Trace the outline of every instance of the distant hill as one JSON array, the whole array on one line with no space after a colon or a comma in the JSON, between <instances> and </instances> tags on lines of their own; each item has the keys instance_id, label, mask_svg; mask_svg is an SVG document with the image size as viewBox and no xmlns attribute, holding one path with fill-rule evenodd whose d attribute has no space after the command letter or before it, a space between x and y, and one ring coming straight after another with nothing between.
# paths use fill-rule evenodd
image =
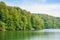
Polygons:
<instances>
[{"instance_id":1,"label":"distant hill","mask_svg":"<svg viewBox=\"0 0 60 40\"><path fill-rule=\"evenodd\" d=\"M48 28L46 29L51 28L60 28L60 18L51 16L44 14L34 14L22 9L18 7L8 6L3 2L0 2L0 30L2 31L15 30L37 30L44 29Z\"/></svg>"},{"instance_id":2,"label":"distant hill","mask_svg":"<svg viewBox=\"0 0 60 40\"><path fill-rule=\"evenodd\" d=\"M46 29L51 28L57 29L58 28L59 30L60 26L60 18L58 17L54 17L49 15L43 14L38 14L40 18L41 17L43 19L45 28L48 28Z\"/></svg>"}]
</instances>

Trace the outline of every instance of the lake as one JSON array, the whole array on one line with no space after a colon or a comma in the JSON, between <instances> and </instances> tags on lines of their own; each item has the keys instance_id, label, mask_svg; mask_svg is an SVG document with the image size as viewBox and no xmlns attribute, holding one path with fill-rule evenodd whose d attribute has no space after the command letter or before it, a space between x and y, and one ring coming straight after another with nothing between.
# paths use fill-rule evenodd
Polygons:
<instances>
[{"instance_id":1,"label":"lake","mask_svg":"<svg viewBox=\"0 0 60 40\"><path fill-rule=\"evenodd\" d=\"M60 40L60 32L59 31L60 29L42 29L44 30L36 31L10 31L4 32L0 32L0 40Z\"/></svg>"}]
</instances>

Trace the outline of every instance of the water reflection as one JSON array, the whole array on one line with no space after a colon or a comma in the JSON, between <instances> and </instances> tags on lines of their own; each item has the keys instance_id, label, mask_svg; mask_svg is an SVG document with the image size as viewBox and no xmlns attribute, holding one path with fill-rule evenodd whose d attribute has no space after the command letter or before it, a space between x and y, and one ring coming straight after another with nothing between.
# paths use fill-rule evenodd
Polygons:
<instances>
[{"instance_id":1,"label":"water reflection","mask_svg":"<svg viewBox=\"0 0 60 40\"><path fill-rule=\"evenodd\" d=\"M58 39L59 40L60 38L60 33L58 32L42 32L30 31L9 31L7 32L0 32L0 40L57 40Z\"/></svg>"}]
</instances>

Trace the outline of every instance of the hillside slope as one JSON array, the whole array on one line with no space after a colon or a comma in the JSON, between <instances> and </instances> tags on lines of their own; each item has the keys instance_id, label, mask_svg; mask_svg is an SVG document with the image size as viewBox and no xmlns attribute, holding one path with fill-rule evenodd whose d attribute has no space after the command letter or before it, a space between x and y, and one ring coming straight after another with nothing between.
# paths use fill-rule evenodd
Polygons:
<instances>
[{"instance_id":1,"label":"hillside slope","mask_svg":"<svg viewBox=\"0 0 60 40\"><path fill-rule=\"evenodd\" d=\"M44 24L45 28L48 28L46 29L50 28L59 29L60 27L60 18L58 17L54 17L49 15L43 14L38 14L39 18L40 17L44 20Z\"/></svg>"},{"instance_id":2,"label":"hillside slope","mask_svg":"<svg viewBox=\"0 0 60 40\"><path fill-rule=\"evenodd\" d=\"M60 28L60 18L51 16L44 14L34 14L22 9L18 7L7 6L4 2L0 2L0 29L1 31L12 30L37 30L49 28Z\"/></svg>"},{"instance_id":3,"label":"hillside slope","mask_svg":"<svg viewBox=\"0 0 60 40\"><path fill-rule=\"evenodd\" d=\"M42 19L38 16L37 15L33 15L29 12L18 7L7 6L4 2L0 2L0 30L4 31L9 30L38 30L43 28L44 26ZM37 19L38 19L38 20L37 21Z\"/></svg>"}]
</instances>

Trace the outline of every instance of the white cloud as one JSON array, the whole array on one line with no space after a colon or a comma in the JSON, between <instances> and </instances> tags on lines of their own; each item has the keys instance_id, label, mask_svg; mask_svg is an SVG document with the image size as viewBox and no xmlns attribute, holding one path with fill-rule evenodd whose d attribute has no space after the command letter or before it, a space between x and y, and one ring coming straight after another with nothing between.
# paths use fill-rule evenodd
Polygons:
<instances>
[{"instance_id":1,"label":"white cloud","mask_svg":"<svg viewBox=\"0 0 60 40\"><path fill-rule=\"evenodd\" d=\"M47 14L55 16L59 16L60 18L60 4L43 4L47 2L47 0L36 0L42 3L38 3L38 4L33 2L33 3L28 0L23 0L23 3L19 5L15 5L17 6L18 6L24 9L33 13L40 13ZM11 4L10 5L14 6L14 4L9 3ZM7 2L7 4L8 4L8 3Z\"/></svg>"},{"instance_id":2,"label":"white cloud","mask_svg":"<svg viewBox=\"0 0 60 40\"><path fill-rule=\"evenodd\" d=\"M39 4L41 5L37 4L33 4L35 5L27 5L20 7L27 10L33 13L43 13L55 16L59 16L60 18L60 5L58 4L59 5L55 4L51 4L47 5L49 4L43 5Z\"/></svg>"}]
</instances>

